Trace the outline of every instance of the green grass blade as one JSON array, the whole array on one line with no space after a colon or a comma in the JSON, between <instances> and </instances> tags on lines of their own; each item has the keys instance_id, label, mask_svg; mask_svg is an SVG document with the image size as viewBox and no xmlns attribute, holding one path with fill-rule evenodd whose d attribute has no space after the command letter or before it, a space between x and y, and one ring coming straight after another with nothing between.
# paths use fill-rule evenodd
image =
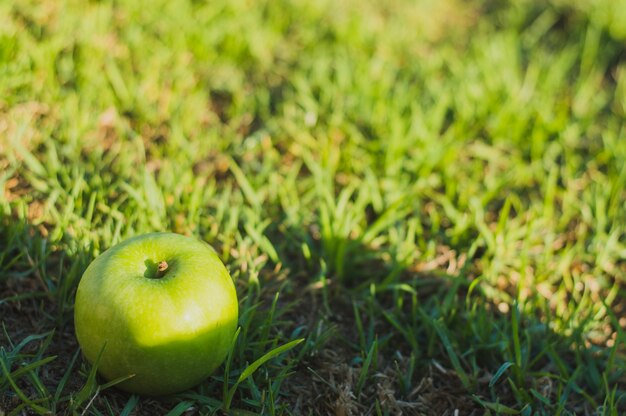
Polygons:
<instances>
[{"instance_id":1,"label":"green grass blade","mask_svg":"<svg viewBox=\"0 0 626 416\"><path fill-rule=\"evenodd\" d=\"M288 351L304 341L304 337L290 342L279 347L273 349L258 359L248 366L246 368L241 374L235 384L229 389L226 401L224 407L227 412L230 407L230 404L239 384L249 377L261 366L273 358L283 353Z\"/></svg>"},{"instance_id":2,"label":"green grass blade","mask_svg":"<svg viewBox=\"0 0 626 416\"><path fill-rule=\"evenodd\" d=\"M59 356L50 356L24 366L19 368L11 374L13 380L17 381L22 376L27 374L31 371L52 361L56 359Z\"/></svg>"},{"instance_id":3,"label":"green grass blade","mask_svg":"<svg viewBox=\"0 0 626 416\"><path fill-rule=\"evenodd\" d=\"M493 376L489 382L489 386L490 388L494 386L500 378L506 371L509 368L515 364L511 362L504 362L506 363L502 364Z\"/></svg>"},{"instance_id":4,"label":"green grass blade","mask_svg":"<svg viewBox=\"0 0 626 416\"><path fill-rule=\"evenodd\" d=\"M80 349L77 349L70 362L62 378L59 382L54 396L54 401L55 403L59 401L62 393L71 375L76 361L80 353Z\"/></svg>"},{"instance_id":5,"label":"green grass blade","mask_svg":"<svg viewBox=\"0 0 626 416\"><path fill-rule=\"evenodd\" d=\"M500 403L489 402L485 401L474 395L472 396L474 400L487 409L497 412L495 414L517 415L521 412L508 406L504 405Z\"/></svg>"},{"instance_id":6,"label":"green grass blade","mask_svg":"<svg viewBox=\"0 0 626 416\"><path fill-rule=\"evenodd\" d=\"M243 371L239 377L237 382L240 383L251 375L261 366L268 361L277 356L293 348L305 340L302 338L290 342L279 347L275 348L262 356L251 364Z\"/></svg>"},{"instance_id":7,"label":"green grass blade","mask_svg":"<svg viewBox=\"0 0 626 416\"><path fill-rule=\"evenodd\" d=\"M230 403L231 398L230 397L229 390L230 368L232 363L234 351L241 329L240 325L236 331L231 341L229 352L226 359L225 366L223 384L223 405L226 410L228 410Z\"/></svg>"},{"instance_id":8,"label":"green grass blade","mask_svg":"<svg viewBox=\"0 0 626 416\"><path fill-rule=\"evenodd\" d=\"M244 195L252 207L259 209L261 204L260 203L259 197L251 184L247 178L245 174L237 164L234 159L231 158L229 161L229 168L236 180Z\"/></svg>"},{"instance_id":9,"label":"green grass blade","mask_svg":"<svg viewBox=\"0 0 626 416\"><path fill-rule=\"evenodd\" d=\"M13 390L22 401L23 402L34 411L39 414L48 414L49 410L35 403L27 397L17 385L11 376L11 375L3 360L0 360L0 366L5 377L13 389Z\"/></svg>"},{"instance_id":10,"label":"green grass blade","mask_svg":"<svg viewBox=\"0 0 626 416\"><path fill-rule=\"evenodd\" d=\"M356 392L357 397L360 395L365 383L373 360L378 353L378 342L376 339L372 344L365 359L362 367L359 373L359 377L358 378L355 392Z\"/></svg>"},{"instance_id":11,"label":"green grass blade","mask_svg":"<svg viewBox=\"0 0 626 416\"><path fill-rule=\"evenodd\" d=\"M76 395L73 400L72 405L73 409L77 409L81 407L83 403L84 403L91 399L92 400L97 394L99 390L96 379L98 364L99 366L100 359L106 347L106 342L102 347L95 361L91 367L85 383L83 387Z\"/></svg>"},{"instance_id":12,"label":"green grass blade","mask_svg":"<svg viewBox=\"0 0 626 416\"><path fill-rule=\"evenodd\" d=\"M130 379L134 377L136 375L132 374L130 375L122 376L101 385L99 387L101 391L106 390L106 389L114 386L122 382Z\"/></svg>"},{"instance_id":13,"label":"green grass blade","mask_svg":"<svg viewBox=\"0 0 626 416\"><path fill-rule=\"evenodd\" d=\"M181 415L193 407L193 402L183 401L179 403L178 403L173 409L168 412L166 416L179 416Z\"/></svg>"},{"instance_id":14,"label":"green grass blade","mask_svg":"<svg viewBox=\"0 0 626 416\"><path fill-rule=\"evenodd\" d=\"M130 416L132 412L139 402L139 396L135 395L132 395L127 402L119 416Z\"/></svg>"},{"instance_id":15,"label":"green grass blade","mask_svg":"<svg viewBox=\"0 0 626 416\"><path fill-rule=\"evenodd\" d=\"M433 320L432 323L446 352L455 371L465 388L470 389L471 385L469 377L461 365L459 358L447 334L442 322L438 320Z\"/></svg>"}]
</instances>

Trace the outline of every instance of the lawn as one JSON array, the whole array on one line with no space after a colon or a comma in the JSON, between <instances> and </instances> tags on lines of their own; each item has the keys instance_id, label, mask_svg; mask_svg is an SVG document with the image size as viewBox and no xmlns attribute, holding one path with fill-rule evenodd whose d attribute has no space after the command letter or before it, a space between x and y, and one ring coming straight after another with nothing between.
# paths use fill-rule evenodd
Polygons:
<instances>
[{"instance_id":1,"label":"lawn","mask_svg":"<svg viewBox=\"0 0 626 416\"><path fill-rule=\"evenodd\" d=\"M626 2L622 0L520 0L260 1L2 0L0 8L0 415L43 414L92 415L288 414L299 415L614 415L626 413ZM106 384L80 354L73 327L74 294L84 269L100 252L133 235L166 230L200 238L214 246L236 284L240 305L239 336L228 362L197 388L169 397L149 398L126 394ZM252 363L268 353L280 351L237 385ZM298 339L303 341L287 351L275 349Z\"/></svg>"}]
</instances>

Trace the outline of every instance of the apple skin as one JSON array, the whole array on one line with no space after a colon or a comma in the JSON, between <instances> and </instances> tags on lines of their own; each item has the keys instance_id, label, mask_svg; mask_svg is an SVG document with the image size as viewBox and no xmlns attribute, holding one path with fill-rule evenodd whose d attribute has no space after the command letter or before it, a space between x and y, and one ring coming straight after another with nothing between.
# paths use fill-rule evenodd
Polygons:
<instances>
[{"instance_id":1,"label":"apple skin","mask_svg":"<svg viewBox=\"0 0 626 416\"><path fill-rule=\"evenodd\" d=\"M75 307L75 332L84 355L93 365L102 351L97 371L107 380L133 375L135 376L115 386L129 392L153 396L159 396L179 392L194 386L209 376L223 361L228 353L238 320L238 302L235 287L227 270L211 246L199 240L172 233L152 233L131 238L109 249L96 258L85 271L77 289ZM157 265L163 261L167 262L167 268L157 279Z\"/></svg>"}]
</instances>

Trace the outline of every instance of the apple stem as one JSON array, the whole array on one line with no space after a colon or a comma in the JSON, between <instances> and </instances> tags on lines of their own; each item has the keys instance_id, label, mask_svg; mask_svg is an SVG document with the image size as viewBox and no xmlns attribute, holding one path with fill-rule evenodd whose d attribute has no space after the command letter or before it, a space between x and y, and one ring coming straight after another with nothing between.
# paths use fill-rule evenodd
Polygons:
<instances>
[{"instance_id":1,"label":"apple stem","mask_svg":"<svg viewBox=\"0 0 626 416\"><path fill-rule=\"evenodd\" d=\"M163 277L168 268L168 264L166 261L162 261L158 263L156 277L159 278Z\"/></svg>"}]
</instances>

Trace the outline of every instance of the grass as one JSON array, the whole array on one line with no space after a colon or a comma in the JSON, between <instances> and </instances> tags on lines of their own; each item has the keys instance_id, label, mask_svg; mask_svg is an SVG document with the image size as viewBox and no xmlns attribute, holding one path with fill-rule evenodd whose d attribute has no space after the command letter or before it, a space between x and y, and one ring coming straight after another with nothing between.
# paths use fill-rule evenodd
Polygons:
<instances>
[{"instance_id":1,"label":"grass","mask_svg":"<svg viewBox=\"0 0 626 416\"><path fill-rule=\"evenodd\" d=\"M626 69L624 1L415 1L365 2L135 1L7 1L0 3L0 412L6 414L250 414L372 415L421 414L617 415L626 412L626 139ZM145 398L124 394L107 385L81 357L72 331L73 297L82 272L97 253L130 236L161 229L199 237L213 244L235 279L240 300L240 331L227 365L195 389L167 398Z\"/></svg>"}]
</instances>

